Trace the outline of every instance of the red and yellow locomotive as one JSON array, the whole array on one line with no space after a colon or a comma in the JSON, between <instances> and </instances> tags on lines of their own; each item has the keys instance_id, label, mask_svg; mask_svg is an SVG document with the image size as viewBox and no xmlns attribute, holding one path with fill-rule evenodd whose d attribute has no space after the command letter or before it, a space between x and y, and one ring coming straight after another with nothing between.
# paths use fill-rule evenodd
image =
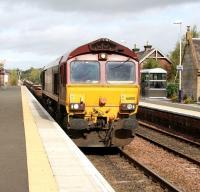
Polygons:
<instances>
[{"instance_id":1,"label":"red and yellow locomotive","mask_svg":"<svg viewBox=\"0 0 200 192\"><path fill-rule=\"evenodd\" d=\"M135 130L137 126L137 122L135 116L137 112L138 106L140 89L139 84L139 66L137 57L135 53L126 47L108 39L102 38L79 47L70 53L62 56L44 68L41 75L42 91L43 100L51 113L55 115L63 124L65 130L78 146L123 146L127 144L133 139Z\"/></svg>"}]
</instances>

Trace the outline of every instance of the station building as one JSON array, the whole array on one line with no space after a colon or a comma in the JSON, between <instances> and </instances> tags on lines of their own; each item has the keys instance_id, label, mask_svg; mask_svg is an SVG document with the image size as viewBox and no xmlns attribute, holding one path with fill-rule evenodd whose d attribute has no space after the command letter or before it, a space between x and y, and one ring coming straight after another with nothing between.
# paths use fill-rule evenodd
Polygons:
<instances>
[{"instance_id":1,"label":"station building","mask_svg":"<svg viewBox=\"0 0 200 192\"><path fill-rule=\"evenodd\" d=\"M183 67L182 76L182 85L183 95L185 95L192 98L197 101L200 101L200 38L192 38L192 34L191 33L189 25L187 30L186 37L186 43L183 50L183 54L182 63Z\"/></svg>"},{"instance_id":2,"label":"station building","mask_svg":"<svg viewBox=\"0 0 200 192\"><path fill-rule=\"evenodd\" d=\"M0 70L0 86L3 86L8 85L9 79L9 72L2 68Z\"/></svg>"},{"instance_id":3,"label":"station building","mask_svg":"<svg viewBox=\"0 0 200 192\"><path fill-rule=\"evenodd\" d=\"M4 68L0 66L0 86L3 86L4 84Z\"/></svg>"},{"instance_id":4,"label":"station building","mask_svg":"<svg viewBox=\"0 0 200 192\"><path fill-rule=\"evenodd\" d=\"M151 58L154 59L158 61L161 67L162 68L168 72L172 71L171 70L172 63L168 57L159 50L155 48L152 48L152 45L149 45L148 42L147 43L144 47L144 50L142 51L138 51L140 50L135 47L133 50L137 53L139 60L140 65L141 63L141 69L142 69L145 62L147 62L147 60Z\"/></svg>"}]
</instances>

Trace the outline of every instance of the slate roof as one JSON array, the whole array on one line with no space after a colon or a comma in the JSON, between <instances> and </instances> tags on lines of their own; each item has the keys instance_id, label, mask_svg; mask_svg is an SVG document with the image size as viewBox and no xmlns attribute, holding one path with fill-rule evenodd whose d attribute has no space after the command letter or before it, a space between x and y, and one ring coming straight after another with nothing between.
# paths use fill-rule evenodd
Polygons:
<instances>
[{"instance_id":1,"label":"slate roof","mask_svg":"<svg viewBox=\"0 0 200 192\"><path fill-rule=\"evenodd\" d=\"M150 49L146 51L141 51L137 53L139 60L139 61L146 57L149 53L153 51L155 49Z\"/></svg>"},{"instance_id":2,"label":"slate roof","mask_svg":"<svg viewBox=\"0 0 200 192\"><path fill-rule=\"evenodd\" d=\"M151 48L151 49L144 51L146 50L138 52L137 53L138 57L140 62L142 62L152 54L156 51L160 53L163 57L164 58L170 63L171 63L170 59L166 56L160 51L155 48Z\"/></svg>"}]
</instances>

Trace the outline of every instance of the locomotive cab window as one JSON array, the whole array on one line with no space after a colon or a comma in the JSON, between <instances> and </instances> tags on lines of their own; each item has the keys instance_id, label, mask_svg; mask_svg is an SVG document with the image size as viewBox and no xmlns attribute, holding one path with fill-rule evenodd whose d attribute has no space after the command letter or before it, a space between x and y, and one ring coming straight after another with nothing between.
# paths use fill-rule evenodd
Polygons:
<instances>
[{"instance_id":1,"label":"locomotive cab window","mask_svg":"<svg viewBox=\"0 0 200 192\"><path fill-rule=\"evenodd\" d=\"M135 64L132 62L117 62L115 61L111 62L111 61L106 63L106 72L107 82L110 83L131 83L135 82Z\"/></svg>"},{"instance_id":2,"label":"locomotive cab window","mask_svg":"<svg viewBox=\"0 0 200 192\"><path fill-rule=\"evenodd\" d=\"M62 85L65 86L66 84L66 64L62 64L60 67L60 80Z\"/></svg>"},{"instance_id":3,"label":"locomotive cab window","mask_svg":"<svg viewBox=\"0 0 200 192\"><path fill-rule=\"evenodd\" d=\"M71 74L70 79L72 83L98 83L100 79L100 69L99 62L95 61L72 61L70 65L70 70Z\"/></svg>"}]
</instances>

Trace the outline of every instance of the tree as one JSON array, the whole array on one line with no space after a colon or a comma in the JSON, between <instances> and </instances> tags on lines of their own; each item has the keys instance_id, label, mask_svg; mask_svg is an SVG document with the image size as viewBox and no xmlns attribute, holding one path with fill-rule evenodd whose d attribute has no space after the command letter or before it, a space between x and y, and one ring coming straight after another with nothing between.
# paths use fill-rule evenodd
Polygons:
<instances>
[{"instance_id":1,"label":"tree","mask_svg":"<svg viewBox=\"0 0 200 192\"><path fill-rule=\"evenodd\" d=\"M170 59L172 63L171 70L170 74L169 75L171 81L175 81L176 79L176 72L177 74L176 66L179 65L180 51L180 43L178 42L177 41L175 49L170 53ZM182 43L182 48L184 44L185 43Z\"/></svg>"},{"instance_id":2,"label":"tree","mask_svg":"<svg viewBox=\"0 0 200 192\"><path fill-rule=\"evenodd\" d=\"M31 67L31 68L25 71L22 71L22 73L21 78L24 79L32 81L35 85L36 84L40 83L40 77L41 69L39 69Z\"/></svg>"},{"instance_id":3,"label":"tree","mask_svg":"<svg viewBox=\"0 0 200 192\"><path fill-rule=\"evenodd\" d=\"M33 83L37 83L37 85L40 81L40 70L36 69L32 69L30 75L30 79Z\"/></svg>"},{"instance_id":4,"label":"tree","mask_svg":"<svg viewBox=\"0 0 200 192\"><path fill-rule=\"evenodd\" d=\"M157 68L161 67L159 62L156 60L152 58L150 58L148 59L147 60L144 64L143 67L143 69L148 69Z\"/></svg>"},{"instance_id":5,"label":"tree","mask_svg":"<svg viewBox=\"0 0 200 192\"><path fill-rule=\"evenodd\" d=\"M14 69L10 71L9 84L12 86L16 86L18 83L18 76L17 71L18 70Z\"/></svg>"},{"instance_id":6,"label":"tree","mask_svg":"<svg viewBox=\"0 0 200 192\"><path fill-rule=\"evenodd\" d=\"M192 36L194 38L199 38L200 36L200 30L199 32L196 25L194 25L191 30Z\"/></svg>"}]
</instances>

